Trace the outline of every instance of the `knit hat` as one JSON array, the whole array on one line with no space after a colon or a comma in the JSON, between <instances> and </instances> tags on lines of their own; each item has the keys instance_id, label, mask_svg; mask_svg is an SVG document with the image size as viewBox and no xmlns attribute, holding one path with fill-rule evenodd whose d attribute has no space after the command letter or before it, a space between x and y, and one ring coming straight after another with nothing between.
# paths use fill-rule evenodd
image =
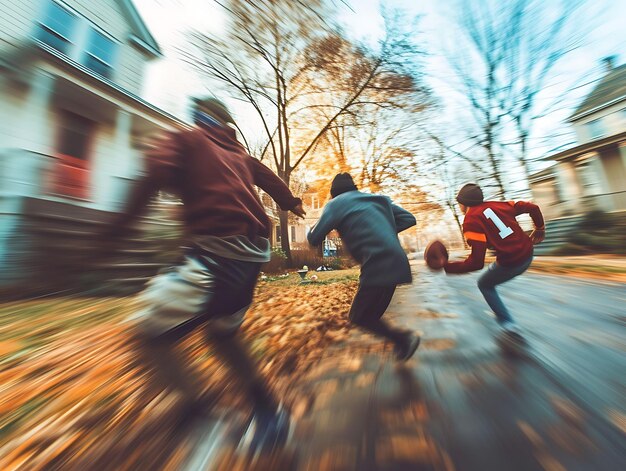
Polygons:
<instances>
[{"instance_id":1,"label":"knit hat","mask_svg":"<svg viewBox=\"0 0 626 471\"><path fill-rule=\"evenodd\" d=\"M339 173L333 179L330 191L332 199L339 195L346 192L352 191L356 191L357 189L352 177L349 173Z\"/></svg>"},{"instance_id":2,"label":"knit hat","mask_svg":"<svg viewBox=\"0 0 626 471\"><path fill-rule=\"evenodd\" d=\"M476 184L472 183L468 183L460 189L456 198L457 202L469 207L478 205L483 203L483 193L481 188Z\"/></svg>"},{"instance_id":3,"label":"knit hat","mask_svg":"<svg viewBox=\"0 0 626 471\"><path fill-rule=\"evenodd\" d=\"M194 99L195 107L197 111L203 112L208 114L217 120L225 124L230 123L234 124L235 122L226 105L218 99L211 97L199 98Z\"/></svg>"}]
</instances>

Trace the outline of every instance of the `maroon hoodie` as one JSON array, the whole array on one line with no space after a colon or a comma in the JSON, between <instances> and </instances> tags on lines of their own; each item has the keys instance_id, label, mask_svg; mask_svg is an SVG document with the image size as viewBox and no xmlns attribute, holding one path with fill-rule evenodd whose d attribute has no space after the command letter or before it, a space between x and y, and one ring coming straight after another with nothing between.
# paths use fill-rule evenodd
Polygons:
<instances>
[{"instance_id":1,"label":"maroon hoodie","mask_svg":"<svg viewBox=\"0 0 626 471\"><path fill-rule=\"evenodd\" d=\"M228 127L194 127L193 129L168 133L154 148L146 153L146 174L137 184L133 190L125 210L117 219L115 226L122 228L144 208L152 195L159 189L174 192L180 196L184 205L184 224L188 235L224 237L243 234L251 239L259 237L269 238L270 231L269 219L254 187L258 186L271 196L283 210L291 210L302 202L299 198L295 198L285 183L260 161L250 156L236 140L235 131Z\"/></svg>"}]
</instances>

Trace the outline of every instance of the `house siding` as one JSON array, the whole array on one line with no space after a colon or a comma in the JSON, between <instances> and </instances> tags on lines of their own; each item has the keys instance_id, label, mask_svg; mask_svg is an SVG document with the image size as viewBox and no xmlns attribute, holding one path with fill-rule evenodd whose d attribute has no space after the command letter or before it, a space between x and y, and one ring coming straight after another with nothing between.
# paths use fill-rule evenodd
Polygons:
<instances>
[{"instance_id":1,"label":"house siding","mask_svg":"<svg viewBox=\"0 0 626 471\"><path fill-rule=\"evenodd\" d=\"M129 25L116 0L99 0L95 1L75 0L64 0L64 3L68 5L97 26L119 41L126 41L130 31Z\"/></svg>"},{"instance_id":2,"label":"house siding","mask_svg":"<svg viewBox=\"0 0 626 471\"><path fill-rule=\"evenodd\" d=\"M73 0L66 0L67 4L118 41L119 47L115 61L113 81L134 94L140 95L142 90L142 80L146 56L130 44L131 29L127 19L120 8L118 0L101 0L95 1Z\"/></svg>"},{"instance_id":3,"label":"house siding","mask_svg":"<svg viewBox=\"0 0 626 471\"><path fill-rule=\"evenodd\" d=\"M67 0L60 3L69 7L112 37L118 43L118 49L114 60L112 81L136 95L141 95L142 91L145 63L149 58L129 41L132 34L131 27L116 0L96 1L74 0ZM48 2L53 0L0 0L0 5L2 13L0 17L0 54L10 54L18 52L20 48L29 42L35 30L37 21L44 16Z\"/></svg>"},{"instance_id":4,"label":"house siding","mask_svg":"<svg viewBox=\"0 0 626 471\"><path fill-rule=\"evenodd\" d=\"M609 149L605 152L601 161L607 185L605 191L611 194L612 198L613 207L607 209L612 210L622 210L626 209L626 172L620 147L616 146Z\"/></svg>"},{"instance_id":5,"label":"house siding","mask_svg":"<svg viewBox=\"0 0 626 471\"><path fill-rule=\"evenodd\" d=\"M593 121L600 119L605 132L604 136L617 134L626 130L626 100L623 101L577 120L573 124L574 129L579 145L593 140L588 124Z\"/></svg>"},{"instance_id":6,"label":"house siding","mask_svg":"<svg viewBox=\"0 0 626 471\"><path fill-rule=\"evenodd\" d=\"M2 11L2 15L0 15L0 53L11 52L20 46L29 38L33 30L34 26L33 18L38 18L42 9L42 0L0 0L0 11Z\"/></svg>"},{"instance_id":7,"label":"house siding","mask_svg":"<svg viewBox=\"0 0 626 471\"><path fill-rule=\"evenodd\" d=\"M54 131L50 125L55 119L53 110L48 106L52 91L53 84L51 77L36 71L31 77L31 82L26 84L9 80L0 80L0 93L2 97L0 101L0 140L2 149L23 149L38 152L44 152L53 145Z\"/></svg>"},{"instance_id":8,"label":"house siding","mask_svg":"<svg viewBox=\"0 0 626 471\"><path fill-rule=\"evenodd\" d=\"M123 47L116 65L117 76L117 82L124 88L136 95L141 96L143 89L143 79L146 62L146 56L140 51L128 43Z\"/></svg>"}]
</instances>

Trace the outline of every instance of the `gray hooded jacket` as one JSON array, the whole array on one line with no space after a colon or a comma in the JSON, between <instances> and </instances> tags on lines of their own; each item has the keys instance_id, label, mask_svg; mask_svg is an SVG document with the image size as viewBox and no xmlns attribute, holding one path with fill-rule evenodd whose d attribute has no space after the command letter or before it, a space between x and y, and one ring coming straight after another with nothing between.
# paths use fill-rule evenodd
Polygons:
<instances>
[{"instance_id":1,"label":"gray hooded jacket","mask_svg":"<svg viewBox=\"0 0 626 471\"><path fill-rule=\"evenodd\" d=\"M387 196L368 194L357 191L349 191L334 198L325 206L321 218L308 235L308 241L313 246L319 246L331 230L337 229L349 252L361 266L361 274L360 281L362 286L390 286L412 282L412 277L407 257L399 242L398 233L416 224L415 216L396 205Z\"/></svg>"}]
</instances>

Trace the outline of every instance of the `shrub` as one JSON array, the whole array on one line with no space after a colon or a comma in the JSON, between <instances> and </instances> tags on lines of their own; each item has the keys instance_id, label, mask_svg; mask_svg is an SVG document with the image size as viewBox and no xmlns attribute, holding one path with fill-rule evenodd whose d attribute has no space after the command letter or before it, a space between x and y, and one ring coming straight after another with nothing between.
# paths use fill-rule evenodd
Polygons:
<instances>
[{"instance_id":1,"label":"shrub","mask_svg":"<svg viewBox=\"0 0 626 471\"><path fill-rule=\"evenodd\" d=\"M319 251L313 248L305 248L307 249L293 250L291 251L292 265L296 268L300 268L305 265L313 270L322 265L325 264L325 259L320 255Z\"/></svg>"},{"instance_id":2,"label":"shrub","mask_svg":"<svg viewBox=\"0 0 626 471\"><path fill-rule=\"evenodd\" d=\"M580 222L579 227L581 230L594 232L593 231L610 228L615 225L616 221L613 215L599 210L595 210L587 213L584 217L582 221Z\"/></svg>"},{"instance_id":3,"label":"shrub","mask_svg":"<svg viewBox=\"0 0 626 471\"><path fill-rule=\"evenodd\" d=\"M305 265L309 267L312 270L324 265L336 270L350 268L356 264L352 258L348 256L326 257L322 257L318 250L312 248L308 248L303 250L291 250L293 266L297 268L300 268Z\"/></svg>"},{"instance_id":4,"label":"shrub","mask_svg":"<svg viewBox=\"0 0 626 471\"><path fill-rule=\"evenodd\" d=\"M285 271L287 267L287 258L285 253L282 249L278 248L273 248L271 252L271 260L263 265L262 271L268 273L281 273Z\"/></svg>"},{"instance_id":5,"label":"shrub","mask_svg":"<svg viewBox=\"0 0 626 471\"><path fill-rule=\"evenodd\" d=\"M619 219L624 215L611 214L596 210L587 213L576 229L569 236L566 244L555 251L554 255L578 255L594 253L605 253L624 254L626 251L626 231L624 231L624 222Z\"/></svg>"}]
</instances>

